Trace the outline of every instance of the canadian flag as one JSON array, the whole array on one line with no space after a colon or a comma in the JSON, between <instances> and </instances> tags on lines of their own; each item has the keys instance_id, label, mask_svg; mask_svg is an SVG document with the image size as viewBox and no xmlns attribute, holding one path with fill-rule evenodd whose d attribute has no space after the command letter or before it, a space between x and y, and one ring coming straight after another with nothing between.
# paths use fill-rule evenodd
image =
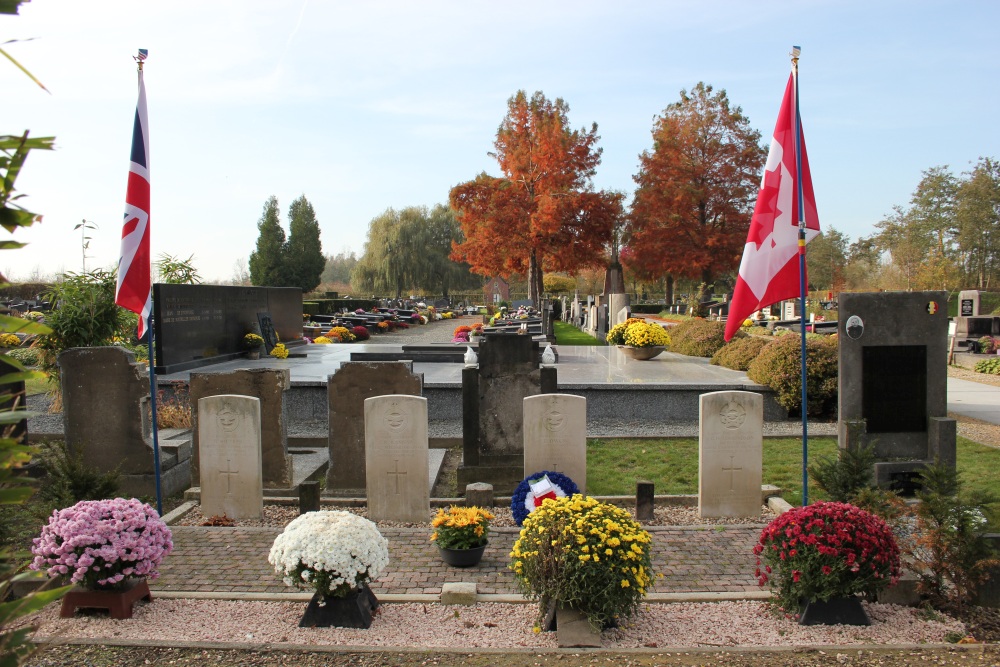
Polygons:
<instances>
[{"instance_id":1,"label":"canadian flag","mask_svg":"<svg viewBox=\"0 0 1000 667\"><path fill-rule=\"evenodd\" d=\"M798 230L799 190L796 183L795 117L794 80L790 74L775 128L732 299L728 313L724 339L729 341L745 319L755 311L782 300L800 297ZM798 126L802 164L801 171L806 243L819 235L820 228L808 163L805 141L800 122Z\"/></svg>"}]
</instances>

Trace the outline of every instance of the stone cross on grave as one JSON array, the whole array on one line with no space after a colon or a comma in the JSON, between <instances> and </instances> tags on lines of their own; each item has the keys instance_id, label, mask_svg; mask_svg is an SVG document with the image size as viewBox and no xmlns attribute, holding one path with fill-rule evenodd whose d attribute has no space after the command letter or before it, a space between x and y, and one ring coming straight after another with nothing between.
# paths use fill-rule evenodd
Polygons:
<instances>
[{"instance_id":1,"label":"stone cross on grave","mask_svg":"<svg viewBox=\"0 0 1000 667\"><path fill-rule=\"evenodd\" d=\"M406 476L407 472L398 470L398 459L394 459L394 471L387 471L387 475L393 476L395 483L395 494L399 496L399 476L403 475Z\"/></svg>"},{"instance_id":2,"label":"stone cross on grave","mask_svg":"<svg viewBox=\"0 0 1000 667\"><path fill-rule=\"evenodd\" d=\"M730 482L730 492L735 492L734 483L734 471L741 471L744 469L741 467L735 467L734 462L735 456L730 455L730 467L723 467L722 470L724 472L729 472Z\"/></svg>"},{"instance_id":3,"label":"stone cross on grave","mask_svg":"<svg viewBox=\"0 0 1000 667\"><path fill-rule=\"evenodd\" d=\"M231 483L232 475L238 474L240 472L237 470L230 470L231 466L232 467L230 459L227 459L227 463L226 470L220 470L219 473L221 475L225 475L227 480L227 495L231 495Z\"/></svg>"}]
</instances>

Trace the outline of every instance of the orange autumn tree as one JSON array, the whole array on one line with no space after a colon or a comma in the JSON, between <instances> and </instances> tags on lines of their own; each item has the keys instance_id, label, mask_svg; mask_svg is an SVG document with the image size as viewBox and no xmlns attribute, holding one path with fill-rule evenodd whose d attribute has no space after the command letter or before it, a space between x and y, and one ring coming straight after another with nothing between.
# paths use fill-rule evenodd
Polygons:
<instances>
[{"instance_id":1,"label":"orange autumn tree","mask_svg":"<svg viewBox=\"0 0 1000 667\"><path fill-rule=\"evenodd\" d=\"M680 101L671 104L655 119L652 131L654 149L641 153L639 173L634 176L637 187L625 232L627 251L622 252L622 263L642 278L655 280L667 274L669 284L677 276L701 281L700 302L718 277L737 269L746 240L766 153L760 142L761 134L750 126L740 107L732 107L724 90L714 93L711 86L699 83L689 92L682 90Z\"/></svg>"},{"instance_id":2,"label":"orange autumn tree","mask_svg":"<svg viewBox=\"0 0 1000 667\"><path fill-rule=\"evenodd\" d=\"M450 193L450 203L462 228L464 241L453 244L452 260L468 262L473 272L485 275L523 273L528 276L529 297L536 305L543 290L543 270L570 272L601 264L615 224L623 216L621 194L592 191L591 179L600 160L596 123L588 131L570 129L567 118L568 106L561 98L551 102L539 91L529 99L523 90L508 99L508 112L498 130L491 157L497 158L503 177L494 177L482 172L476 179L455 186Z\"/></svg>"}]
</instances>

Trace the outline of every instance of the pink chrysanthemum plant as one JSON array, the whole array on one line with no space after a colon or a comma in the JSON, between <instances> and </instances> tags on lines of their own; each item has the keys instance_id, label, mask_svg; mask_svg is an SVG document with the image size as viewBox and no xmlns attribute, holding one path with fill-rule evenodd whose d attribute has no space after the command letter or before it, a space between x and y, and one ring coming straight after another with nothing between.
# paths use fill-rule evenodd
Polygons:
<instances>
[{"instance_id":1,"label":"pink chrysanthemum plant","mask_svg":"<svg viewBox=\"0 0 1000 667\"><path fill-rule=\"evenodd\" d=\"M757 559L756 575L760 586L770 585L779 605L787 611L798 612L807 601L854 596L860 594L871 597L881 590L896 583L900 574L900 553L891 528L878 516L847 503L833 502L820 502L787 511L770 523L762 532L754 549Z\"/></svg>"},{"instance_id":2,"label":"pink chrysanthemum plant","mask_svg":"<svg viewBox=\"0 0 1000 667\"><path fill-rule=\"evenodd\" d=\"M152 507L135 499L116 498L109 500L82 501L71 507L54 511L38 538L33 540L31 569L45 572L51 577L68 577L70 581L90 590L113 590L125 588L133 579L156 579L162 559L173 550L171 531Z\"/></svg>"}]
</instances>

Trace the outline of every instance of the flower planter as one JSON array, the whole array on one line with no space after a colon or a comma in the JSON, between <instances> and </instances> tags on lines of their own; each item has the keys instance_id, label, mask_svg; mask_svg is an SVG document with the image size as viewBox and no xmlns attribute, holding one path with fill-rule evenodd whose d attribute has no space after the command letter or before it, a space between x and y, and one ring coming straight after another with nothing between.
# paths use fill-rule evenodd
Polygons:
<instances>
[{"instance_id":1,"label":"flower planter","mask_svg":"<svg viewBox=\"0 0 1000 667\"><path fill-rule=\"evenodd\" d=\"M373 612L379 607L379 601L367 585L360 589L354 591L344 598L327 597L317 593L313 595L300 622L298 627L338 627L367 629L371 626Z\"/></svg>"},{"instance_id":2,"label":"flower planter","mask_svg":"<svg viewBox=\"0 0 1000 667\"><path fill-rule=\"evenodd\" d=\"M260 348L248 351L247 355L249 360L259 360L260 356L260 351L259 349Z\"/></svg>"},{"instance_id":3,"label":"flower planter","mask_svg":"<svg viewBox=\"0 0 1000 667\"><path fill-rule=\"evenodd\" d=\"M440 553L443 561L450 566L463 568L477 565L480 561L485 551L487 544L483 546L469 549L451 549L438 547Z\"/></svg>"},{"instance_id":4,"label":"flower planter","mask_svg":"<svg viewBox=\"0 0 1000 667\"><path fill-rule=\"evenodd\" d=\"M108 610L110 617L114 619L125 619L132 618L134 603L139 600L151 601L152 597L145 578L140 580L132 580L129 586L121 590L93 590L77 588L69 592L63 597L60 613L60 617L67 618L73 617L76 608L95 608Z\"/></svg>"},{"instance_id":5,"label":"flower planter","mask_svg":"<svg viewBox=\"0 0 1000 667\"><path fill-rule=\"evenodd\" d=\"M619 347L625 356L631 359L640 361L653 359L665 350L665 346L636 347L626 346Z\"/></svg>"},{"instance_id":6,"label":"flower planter","mask_svg":"<svg viewBox=\"0 0 1000 667\"><path fill-rule=\"evenodd\" d=\"M871 625L871 621L861 603L861 599L855 596L832 598L826 601L813 600L807 602L799 620L799 625L835 625L840 624L844 625L867 626Z\"/></svg>"}]
</instances>

